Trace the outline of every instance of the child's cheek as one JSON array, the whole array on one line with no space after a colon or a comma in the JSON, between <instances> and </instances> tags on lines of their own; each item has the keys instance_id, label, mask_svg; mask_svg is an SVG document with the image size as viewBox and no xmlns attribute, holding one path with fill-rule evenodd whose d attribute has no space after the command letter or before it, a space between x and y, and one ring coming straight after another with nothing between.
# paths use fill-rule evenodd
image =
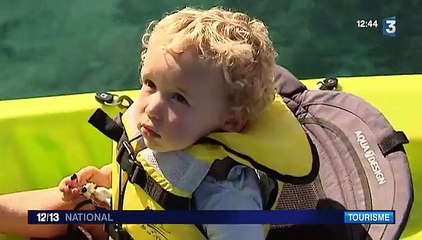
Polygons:
<instances>
[{"instance_id":1,"label":"child's cheek","mask_svg":"<svg viewBox=\"0 0 422 240\"><path fill-rule=\"evenodd\" d=\"M169 124L168 128L167 128L170 134L172 139L179 141L180 143L183 142L189 141L190 138L195 127L190 123L191 122L178 120L176 119Z\"/></svg>"},{"instance_id":2,"label":"child's cheek","mask_svg":"<svg viewBox=\"0 0 422 240\"><path fill-rule=\"evenodd\" d=\"M171 121L167 127L167 129L172 136L175 137L179 137L183 135L183 132L187 130L185 124L181 121L177 119L175 119Z\"/></svg>"}]
</instances>

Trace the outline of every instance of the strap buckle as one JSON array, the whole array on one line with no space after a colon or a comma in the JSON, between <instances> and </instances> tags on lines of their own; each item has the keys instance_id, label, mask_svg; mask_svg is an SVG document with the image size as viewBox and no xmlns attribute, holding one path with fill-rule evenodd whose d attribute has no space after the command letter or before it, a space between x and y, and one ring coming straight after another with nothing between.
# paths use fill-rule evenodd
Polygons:
<instances>
[{"instance_id":1,"label":"strap buckle","mask_svg":"<svg viewBox=\"0 0 422 240\"><path fill-rule=\"evenodd\" d=\"M316 84L318 85L320 90L336 90L338 87L338 79L334 77L328 77L323 80L324 81L320 81Z\"/></svg>"},{"instance_id":2,"label":"strap buckle","mask_svg":"<svg viewBox=\"0 0 422 240\"><path fill-rule=\"evenodd\" d=\"M139 177L145 178L145 175L142 167L140 166L139 165L135 159L130 143L126 141L123 141L121 145L123 146L119 151L118 157L119 161L118 161L124 171L127 173L129 182L134 183ZM126 156L124 155L127 154Z\"/></svg>"},{"instance_id":3,"label":"strap buckle","mask_svg":"<svg viewBox=\"0 0 422 240\"><path fill-rule=\"evenodd\" d=\"M135 159L133 152L133 148L132 147L128 141L123 141L122 144L129 155L129 158L128 159L133 162Z\"/></svg>"},{"instance_id":4,"label":"strap buckle","mask_svg":"<svg viewBox=\"0 0 422 240\"><path fill-rule=\"evenodd\" d=\"M127 158L129 162L131 161L133 162L135 158L133 153L133 149L130 144L130 143L125 140L121 141L120 141L118 145L118 152L116 157L119 164L122 164L125 157L126 158ZM126 155L128 156L125 156Z\"/></svg>"},{"instance_id":5,"label":"strap buckle","mask_svg":"<svg viewBox=\"0 0 422 240\"><path fill-rule=\"evenodd\" d=\"M117 106L120 108L126 109L130 107L133 103L133 101L130 97L126 95L122 95L120 96L112 93L106 92L97 92L95 95L95 97L96 101L104 105L113 106Z\"/></svg>"}]
</instances>

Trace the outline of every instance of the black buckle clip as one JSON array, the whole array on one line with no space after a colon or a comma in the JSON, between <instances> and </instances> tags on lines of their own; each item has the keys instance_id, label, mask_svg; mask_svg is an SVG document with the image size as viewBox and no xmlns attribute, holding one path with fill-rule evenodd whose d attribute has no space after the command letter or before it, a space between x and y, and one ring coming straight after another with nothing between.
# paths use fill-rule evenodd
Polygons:
<instances>
[{"instance_id":1,"label":"black buckle clip","mask_svg":"<svg viewBox=\"0 0 422 240\"><path fill-rule=\"evenodd\" d=\"M132 161L136 158L134 158L133 149L130 144L126 141L123 141L121 144L119 141L118 148L118 152L116 157L117 161L119 164L121 163L123 159L123 155L126 153L128 154L128 158L129 162L131 159Z\"/></svg>"},{"instance_id":2,"label":"black buckle clip","mask_svg":"<svg viewBox=\"0 0 422 240\"><path fill-rule=\"evenodd\" d=\"M128 108L133 104L133 101L129 96L123 95L120 96L112 93L106 92L96 92L95 96L95 100L101 104L105 105L114 106L118 106L118 107L127 109Z\"/></svg>"},{"instance_id":3,"label":"black buckle clip","mask_svg":"<svg viewBox=\"0 0 422 240\"><path fill-rule=\"evenodd\" d=\"M134 152L132 147L128 141L123 141L122 145L124 146L126 151L128 152L129 156L129 160L134 161L135 159L133 152Z\"/></svg>"},{"instance_id":4,"label":"black buckle clip","mask_svg":"<svg viewBox=\"0 0 422 240\"><path fill-rule=\"evenodd\" d=\"M318 82L319 88L321 90L336 90L338 87L338 79L334 77L327 77L322 81Z\"/></svg>"},{"instance_id":5,"label":"black buckle clip","mask_svg":"<svg viewBox=\"0 0 422 240\"><path fill-rule=\"evenodd\" d=\"M121 148L119 151L118 158L119 162L123 168L123 170L127 173L129 182L134 183L139 176L138 175L142 172L143 168L137 163L133 153L132 147L129 142L123 140L122 144L124 148L125 149ZM122 160L124 152L128 153L128 155L127 162L122 162L126 160Z\"/></svg>"}]
</instances>

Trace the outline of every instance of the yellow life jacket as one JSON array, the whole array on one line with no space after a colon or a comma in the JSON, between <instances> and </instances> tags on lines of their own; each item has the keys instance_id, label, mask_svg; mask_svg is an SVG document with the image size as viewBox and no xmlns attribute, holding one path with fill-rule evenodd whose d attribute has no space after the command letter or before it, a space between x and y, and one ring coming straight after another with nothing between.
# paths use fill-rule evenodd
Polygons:
<instances>
[{"instance_id":1,"label":"yellow life jacket","mask_svg":"<svg viewBox=\"0 0 422 240\"><path fill-rule=\"evenodd\" d=\"M186 150L191 156L210 166L213 162L222 160L228 157L240 163L265 172L268 176L278 181L277 196L280 194L283 182L296 183L306 183L312 181L318 170L318 164L314 161L311 147L307 137L302 127L295 117L278 94L271 106L252 124L247 126L240 132L221 132L211 133ZM136 137L137 132L131 121L129 108L121 118L120 124L123 128L123 134L120 139L113 137L118 142L112 164L112 181L113 197L112 205L113 210L156 210L189 208L189 204L193 191L187 192L175 186L153 166L147 161L142 151L138 151L140 142L129 140ZM206 239L198 227L194 225L150 224L127 224L110 230L127 233L135 240L139 239L146 240L166 239L170 240L183 239ZM134 161L122 161L122 159L129 159L131 154ZM274 202L268 209L274 209L276 203ZM140 172L144 172L140 177L135 175Z\"/></svg>"}]
</instances>

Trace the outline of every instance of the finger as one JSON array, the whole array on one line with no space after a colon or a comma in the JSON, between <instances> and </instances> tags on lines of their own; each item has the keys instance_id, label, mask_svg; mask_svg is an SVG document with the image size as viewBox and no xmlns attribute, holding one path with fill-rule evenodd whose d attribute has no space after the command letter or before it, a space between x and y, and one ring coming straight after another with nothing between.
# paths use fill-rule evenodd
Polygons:
<instances>
[{"instance_id":1,"label":"finger","mask_svg":"<svg viewBox=\"0 0 422 240\"><path fill-rule=\"evenodd\" d=\"M75 181L73 180L78 180L78 177L76 173L74 173L74 174L70 176L70 180Z\"/></svg>"},{"instance_id":2,"label":"finger","mask_svg":"<svg viewBox=\"0 0 422 240\"><path fill-rule=\"evenodd\" d=\"M79 195L80 194L80 190L77 188L72 188L70 191L71 194L74 195Z\"/></svg>"},{"instance_id":3,"label":"finger","mask_svg":"<svg viewBox=\"0 0 422 240\"><path fill-rule=\"evenodd\" d=\"M66 184L64 181L63 183L59 185L59 190L64 193L66 193L71 192L69 191L75 187L70 186L72 185Z\"/></svg>"},{"instance_id":4,"label":"finger","mask_svg":"<svg viewBox=\"0 0 422 240\"><path fill-rule=\"evenodd\" d=\"M59 187L60 192L65 193L66 193L66 192L68 188L67 186L62 186L64 187Z\"/></svg>"},{"instance_id":5,"label":"finger","mask_svg":"<svg viewBox=\"0 0 422 240\"><path fill-rule=\"evenodd\" d=\"M64 180L62 180L59 184L58 186L59 190L63 192L67 187L67 186Z\"/></svg>"},{"instance_id":6,"label":"finger","mask_svg":"<svg viewBox=\"0 0 422 240\"><path fill-rule=\"evenodd\" d=\"M94 174L99 172L99 169L95 167L91 166L89 166L82 169L77 173L79 184L82 185L86 184L88 182L92 182L91 179L92 178Z\"/></svg>"},{"instance_id":7,"label":"finger","mask_svg":"<svg viewBox=\"0 0 422 240\"><path fill-rule=\"evenodd\" d=\"M65 201L70 201L72 197L71 196L69 191L65 191L64 193L63 191L62 199Z\"/></svg>"},{"instance_id":8,"label":"finger","mask_svg":"<svg viewBox=\"0 0 422 240\"><path fill-rule=\"evenodd\" d=\"M68 178L63 179L62 181L59 185L60 187L64 187L67 186L65 187L72 185L72 181Z\"/></svg>"},{"instance_id":9,"label":"finger","mask_svg":"<svg viewBox=\"0 0 422 240\"><path fill-rule=\"evenodd\" d=\"M60 185L69 185L74 181L70 179L70 175L69 177L65 177L59 184Z\"/></svg>"},{"instance_id":10,"label":"finger","mask_svg":"<svg viewBox=\"0 0 422 240\"><path fill-rule=\"evenodd\" d=\"M69 177L67 181L68 185L70 185L72 187L78 187L79 185L79 178L77 174L75 173L73 174Z\"/></svg>"},{"instance_id":11,"label":"finger","mask_svg":"<svg viewBox=\"0 0 422 240\"><path fill-rule=\"evenodd\" d=\"M60 181L59 186L60 187L62 187L70 184L70 179L67 177L66 177Z\"/></svg>"},{"instance_id":12,"label":"finger","mask_svg":"<svg viewBox=\"0 0 422 240\"><path fill-rule=\"evenodd\" d=\"M65 190L64 195L63 193L63 198L65 201L69 201L77 199L77 198L81 196L80 195L79 189L75 188L71 188L73 189L69 189Z\"/></svg>"}]
</instances>

